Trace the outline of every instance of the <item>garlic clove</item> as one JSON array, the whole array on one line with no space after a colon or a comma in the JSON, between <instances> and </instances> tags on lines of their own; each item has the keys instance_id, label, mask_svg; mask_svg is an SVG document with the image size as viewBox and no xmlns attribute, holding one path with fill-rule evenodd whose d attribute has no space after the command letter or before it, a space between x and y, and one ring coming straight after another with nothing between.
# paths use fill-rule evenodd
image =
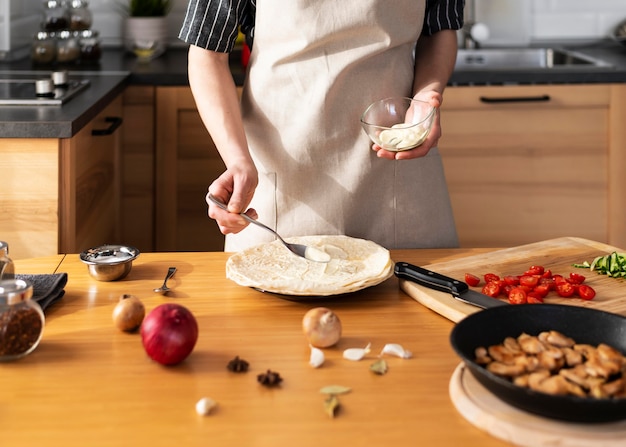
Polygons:
<instances>
[{"instance_id":1,"label":"garlic clove","mask_svg":"<svg viewBox=\"0 0 626 447\"><path fill-rule=\"evenodd\" d=\"M366 355L370 352L371 343L367 343L369 344L364 348L349 348L343 351L343 357L348 360L354 361L358 361L362 359Z\"/></svg>"},{"instance_id":2,"label":"garlic clove","mask_svg":"<svg viewBox=\"0 0 626 447\"><path fill-rule=\"evenodd\" d=\"M324 362L325 358L324 354L322 350L310 345L311 351L309 363L313 368L317 368L321 366Z\"/></svg>"},{"instance_id":3,"label":"garlic clove","mask_svg":"<svg viewBox=\"0 0 626 447\"><path fill-rule=\"evenodd\" d=\"M380 355L386 354L393 355L402 358L407 359L412 357L412 353L406 350L399 344L392 343L390 344L386 344L382 350Z\"/></svg>"},{"instance_id":4,"label":"garlic clove","mask_svg":"<svg viewBox=\"0 0 626 447\"><path fill-rule=\"evenodd\" d=\"M217 407L217 402L210 398L204 397L197 402L195 407L198 414L204 416L208 415L213 409Z\"/></svg>"}]
</instances>

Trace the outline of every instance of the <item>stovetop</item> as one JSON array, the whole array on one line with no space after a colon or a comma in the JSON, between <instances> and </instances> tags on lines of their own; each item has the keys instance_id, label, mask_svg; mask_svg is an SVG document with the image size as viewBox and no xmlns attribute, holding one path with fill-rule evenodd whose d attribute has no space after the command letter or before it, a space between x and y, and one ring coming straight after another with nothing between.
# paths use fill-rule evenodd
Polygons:
<instances>
[{"instance_id":1,"label":"stovetop","mask_svg":"<svg viewBox=\"0 0 626 447\"><path fill-rule=\"evenodd\" d=\"M65 103L89 86L90 80L77 80L69 79L63 86L56 86L46 95L37 95L36 84L37 80L46 78L40 74L39 76L3 77L0 78L0 106L7 105L26 105L30 106L51 105L61 105Z\"/></svg>"}]
</instances>

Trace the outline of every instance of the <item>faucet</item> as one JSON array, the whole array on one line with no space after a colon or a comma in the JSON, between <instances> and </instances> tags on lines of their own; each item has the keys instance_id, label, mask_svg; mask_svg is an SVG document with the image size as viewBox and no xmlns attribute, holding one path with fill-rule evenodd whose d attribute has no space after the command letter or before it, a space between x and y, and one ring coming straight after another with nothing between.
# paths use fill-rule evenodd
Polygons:
<instances>
[{"instance_id":1,"label":"faucet","mask_svg":"<svg viewBox=\"0 0 626 447\"><path fill-rule=\"evenodd\" d=\"M489 28L484 24L476 21L475 12L475 4L474 0L466 0L464 11L464 25L460 31L461 35L461 40L460 44L461 48L472 49L480 47L480 42L486 40L489 36Z\"/></svg>"}]
</instances>

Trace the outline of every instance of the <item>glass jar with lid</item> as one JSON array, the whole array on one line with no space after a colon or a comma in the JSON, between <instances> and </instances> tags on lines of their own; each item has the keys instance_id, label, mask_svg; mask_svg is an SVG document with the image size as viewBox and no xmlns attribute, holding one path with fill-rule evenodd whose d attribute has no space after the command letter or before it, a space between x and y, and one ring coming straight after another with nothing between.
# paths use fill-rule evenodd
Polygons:
<instances>
[{"instance_id":1,"label":"glass jar with lid","mask_svg":"<svg viewBox=\"0 0 626 447\"><path fill-rule=\"evenodd\" d=\"M39 304L32 299L33 289L32 285L26 281L19 279L0 280L0 361L16 360L29 354L36 349L41 339L45 322L44 314Z\"/></svg>"},{"instance_id":2,"label":"glass jar with lid","mask_svg":"<svg viewBox=\"0 0 626 447\"><path fill-rule=\"evenodd\" d=\"M33 36L31 47L31 60L37 64L52 64L56 58L56 40L55 33L52 32L40 31Z\"/></svg>"},{"instance_id":3,"label":"glass jar with lid","mask_svg":"<svg viewBox=\"0 0 626 447\"><path fill-rule=\"evenodd\" d=\"M94 63L100 60L102 53L98 31L93 30L76 31L75 34L79 40L80 52L80 61L86 63Z\"/></svg>"},{"instance_id":4,"label":"glass jar with lid","mask_svg":"<svg viewBox=\"0 0 626 447\"><path fill-rule=\"evenodd\" d=\"M9 279L13 279L15 275L14 265L12 260L9 256L9 247L7 242L0 241L0 280Z\"/></svg>"},{"instance_id":5,"label":"glass jar with lid","mask_svg":"<svg viewBox=\"0 0 626 447\"><path fill-rule=\"evenodd\" d=\"M70 22L69 12L64 1L60 0L46 0L44 3L44 10L43 29L44 31L53 32L68 29Z\"/></svg>"},{"instance_id":6,"label":"glass jar with lid","mask_svg":"<svg viewBox=\"0 0 626 447\"><path fill-rule=\"evenodd\" d=\"M56 54L56 59L58 63L64 64L76 62L80 56L80 49L78 39L74 34L75 33L65 30L67 31L62 31L56 34L57 37L56 42L57 49Z\"/></svg>"},{"instance_id":7,"label":"glass jar with lid","mask_svg":"<svg viewBox=\"0 0 626 447\"><path fill-rule=\"evenodd\" d=\"M69 29L74 31L78 31L90 29L92 24L92 16L91 12L88 7L88 2L85 0L72 0L69 4L69 10L70 20Z\"/></svg>"}]
</instances>

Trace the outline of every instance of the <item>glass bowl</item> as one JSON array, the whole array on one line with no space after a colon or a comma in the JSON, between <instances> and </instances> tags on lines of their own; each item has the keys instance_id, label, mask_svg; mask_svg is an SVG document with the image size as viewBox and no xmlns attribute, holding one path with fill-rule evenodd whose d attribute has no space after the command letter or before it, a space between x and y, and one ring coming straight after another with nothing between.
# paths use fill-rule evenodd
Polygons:
<instances>
[{"instance_id":1,"label":"glass bowl","mask_svg":"<svg viewBox=\"0 0 626 447\"><path fill-rule=\"evenodd\" d=\"M426 102L406 97L391 97L374 102L363 112L360 122L371 141L389 151L403 151L412 149L422 144L430 132L436 112L435 108Z\"/></svg>"}]
</instances>

